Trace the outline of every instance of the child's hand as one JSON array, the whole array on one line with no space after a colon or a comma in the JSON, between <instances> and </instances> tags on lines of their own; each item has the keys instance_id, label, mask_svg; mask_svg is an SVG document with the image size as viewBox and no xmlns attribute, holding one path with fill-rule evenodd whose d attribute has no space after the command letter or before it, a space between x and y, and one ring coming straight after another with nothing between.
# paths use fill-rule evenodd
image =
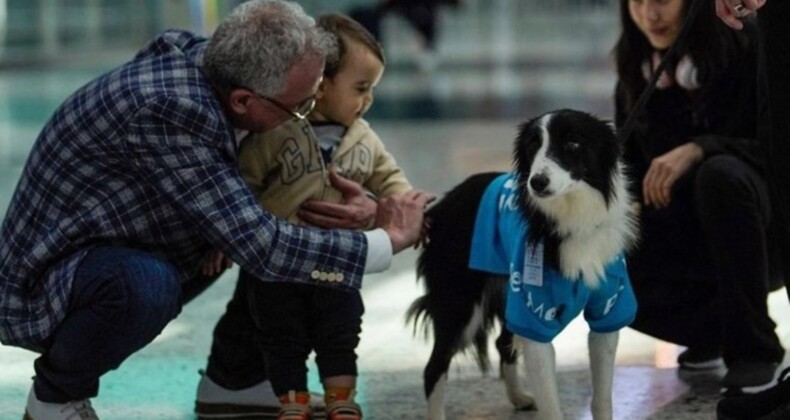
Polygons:
<instances>
[{"instance_id":1,"label":"child's hand","mask_svg":"<svg viewBox=\"0 0 790 420\"><path fill-rule=\"evenodd\" d=\"M233 267L233 261L219 250L213 250L207 254L204 260L202 271L202 274L206 276L212 276L220 273L226 269Z\"/></svg>"}]
</instances>

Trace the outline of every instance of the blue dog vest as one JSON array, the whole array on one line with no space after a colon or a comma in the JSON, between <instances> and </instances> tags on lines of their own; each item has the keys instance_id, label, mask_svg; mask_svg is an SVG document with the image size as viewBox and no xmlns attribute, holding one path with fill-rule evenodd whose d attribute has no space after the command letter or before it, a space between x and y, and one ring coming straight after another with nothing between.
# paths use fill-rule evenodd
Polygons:
<instances>
[{"instance_id":1,"label":"blue dog vest","mask_svg":"<svg viewBox=\"0 0 790 420\"><path fill-rule=\"evenodd\" d=\"M504 174L493 181L488 187L479 206L473 236L469 268L509 276L506 305L506 327L515 334L540 342L549 342L558 334L582 311L592 331L604 333L618 330L632 323L636 312L636 302L627 273L624 256L620 254L605 266L605 276L597 288L591 289L580 279L576 281L569 280L556 270L543 265L543 243L529 248L526 243L528 224L517 209L516 178L510 174Z\"/></svg>"}]
</instances>

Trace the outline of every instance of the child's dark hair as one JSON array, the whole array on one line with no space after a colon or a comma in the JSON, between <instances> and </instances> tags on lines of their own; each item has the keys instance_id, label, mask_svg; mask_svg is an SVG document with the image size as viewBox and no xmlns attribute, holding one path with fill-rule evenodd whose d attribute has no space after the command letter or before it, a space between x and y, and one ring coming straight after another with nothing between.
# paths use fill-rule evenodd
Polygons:
<instances>
[{"instance_id":1,"label":"child's dark hair","mask_svg":"<svg viewBox=\"0 0 790 420\"><path fill-rule=\"evenodd\" d=\"M338 71L345 55L347 51L346 38L359 42L375 54L382 64L386 65L383 49L381 45L370 32L359 23L353 19L345 15L338 13L330 13L320 16L317 20L317 24L321 29L335 36L338 45L337 54L333 54L327 57L324 72L324 77L329 78L333 77Z\"/></svg>"}]
</instances>

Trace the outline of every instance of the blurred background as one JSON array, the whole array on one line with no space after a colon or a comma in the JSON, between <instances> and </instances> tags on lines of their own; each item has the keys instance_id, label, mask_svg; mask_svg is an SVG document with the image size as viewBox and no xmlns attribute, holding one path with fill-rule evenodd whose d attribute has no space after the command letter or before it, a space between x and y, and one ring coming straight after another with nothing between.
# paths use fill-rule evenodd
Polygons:
<instances>
[{"instance_id":1,"label":"blurred background","mask_svg":"<svg viewBox=\"0 0 790 420\"><path fill-rule=\"evenodd\" d=\"M553 109L568 107L587 111L611 119L614 76L610 53L619 30L616 0L463 0L439 6L435 16L388 13L382 21L380 36L389 62L368 118L415 186L441 194L474 172L509 169L512 139L518 122ZM32 143L53 110L79 86L128 59L154 35L167 28L182 28L209 35L220 19L239 1L228 0L0 0L0 216L4 215ZM191 419L196 384L210 346L211 332L232 291L237 274L235 267L181 313L155 341L102 380L100 395L93 401L101 417L113 419ZM366 310L360 347L360 396L369 420L425 418L421 376L431 345L402 322L405 309L422 290L414 277L415 250L398 254L389 272L368 277L363 288ZM622 333L615 387L616 419L712 419L721 371L688 376L674 368L678 348L627 329ZM470 358L458 355L451 369L447 392L448 416L452 419L531 419L536 414L513 412L494 371L482 376ZM570 418L587 418L590 396L586 346L587 325L576 321L556 341L562 399ZM32 374L33 353L0 345L0 420L21 418ZM378 0L315 0L298 2L311 14L373 7ZM771 310L775 320L789 317L790 310L784 290L771 295ZM431 44L412 23L429 24L435 17L436 33ZM786 345L790 337L787 326L780 324L780 334ZM310 378L318 391L317 378Z\"/></svg>"}]
</instances>

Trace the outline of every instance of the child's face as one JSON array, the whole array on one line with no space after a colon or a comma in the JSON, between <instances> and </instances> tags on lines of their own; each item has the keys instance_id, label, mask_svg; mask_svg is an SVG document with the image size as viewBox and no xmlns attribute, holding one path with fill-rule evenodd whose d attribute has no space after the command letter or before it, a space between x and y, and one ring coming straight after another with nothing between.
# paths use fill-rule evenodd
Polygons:
<instances>
[{"instance_id":1,"label":"child's face","mask_svg":"<svg viewBox=\"0 0 790 420\"><path fill-rule=\"evenodd\" d=\"M380 80L384 70L384 65L373 52L357 41L347 39L347 51L338 71L332 78L325 78L319 87L316 97L317 101L311 119L319 121L332 121L348 127L356 120L362 117L373 103L373 92Z\"/></svg>"}]
</instances>

